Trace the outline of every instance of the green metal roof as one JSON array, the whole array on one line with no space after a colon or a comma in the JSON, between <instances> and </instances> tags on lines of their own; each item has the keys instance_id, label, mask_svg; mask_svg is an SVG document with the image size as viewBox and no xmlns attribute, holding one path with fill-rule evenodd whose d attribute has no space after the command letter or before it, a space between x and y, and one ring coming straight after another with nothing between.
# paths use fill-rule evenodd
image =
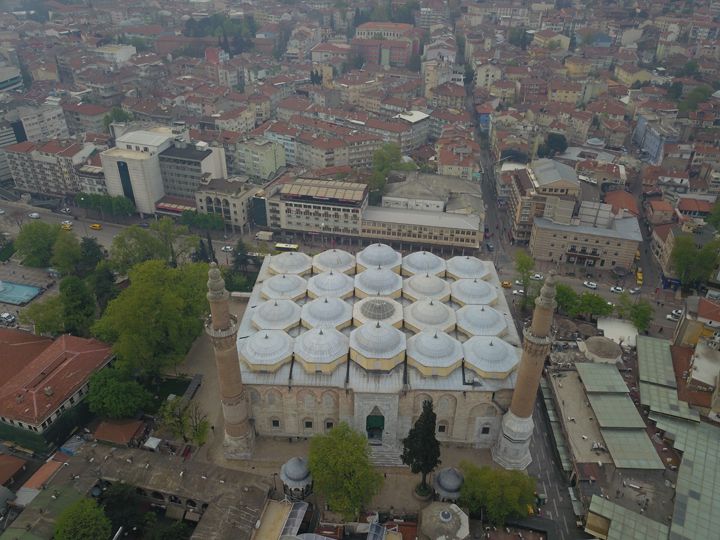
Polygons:
<instances>
[{"instance_id":1,"label":"green metal roof","mask_svg":"<svg viewBox=\"0 0 720 540\"><path fill-rule=\"evenodd\" d=\"M590 504L589 511L610 520L610 525L608 533L608 540L667 540L669 531L667 526L598 496L593 494Z\"/></svg>"},{"instance_id":2,"label":"green metal roof","mask_svg":"<svg viewBox=\"0 0 720 540\"><path fill-rule=\"evenodd\" d=\"M674 447L683 453L676 484L676 496L673 516L670 528L670 540L689 540L717 538L720 533L720 428L709 424L691 422L680 419L651 414L651 418L656 421L658 428L664 431L670 438L674 437Z\"/></svg>"},{"instance_id":3,"label":"green metal roof","mask_svg":"<svg viewBox=\"0 0 720 540\"><path fill-rule=\"evenodd\" d=\"M627 394L587 394L596 418L601 428L632 428L645 429L645 424L632 401Z\"/></svg>"},{"instance_id":4,"label":"green metal roof","mask_svg":"<svg viewBox=\"0 0 720 540\"><path fill-rule=\"evenodd\" d=\"M577 363L576 368L588 393L602 392L609 393L627 393L628 389L627 385L623 379L616 366L611 364L583 363Z\"/></svg>"},{"instance_id":5,"label":"green metal roof","mask_svg":"<svg viewBox=\"0 0 720 540\"><path fill-rule=\"evenodd\" d=\"M665 468L646 432L639 429L613 429L608 428L600 430L616 468L647 469L661 469Z\"/></svg>"},{"instance_id":6,"label":"green metal roof","mask_svg":"<svg viewBox=\"0 0 720 540\"><path fill-rule=\"evenodd\" d=\"M673 388L677 387L672 361L672 358L669 341L645 336L637 335L636 342L640 381L652 383Z\"/></svg>"},{"instance_id":7,"label":"green metal roof","mask_svg":"<svg viewBox=\"0 0 720 540\"><path fill-rule=\"evenodd\" d=\"M689 407L687 403L678 399L677 391L674 389L644 382L640 382L640 400L642 404L649 407L651 411L696 422L700 421L699 414L694 410Z\"/></svg>"}]
</instances>

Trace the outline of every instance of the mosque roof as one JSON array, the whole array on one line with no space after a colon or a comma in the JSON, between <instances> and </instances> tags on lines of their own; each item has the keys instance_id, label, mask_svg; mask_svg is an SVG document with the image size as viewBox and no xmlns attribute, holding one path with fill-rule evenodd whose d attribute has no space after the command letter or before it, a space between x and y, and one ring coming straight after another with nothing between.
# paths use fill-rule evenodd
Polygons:
<instances>
[{"instance_id":1,"label":"mosque roof","mask_svg":"<svg viewBox=\"0 0 720 540\"><path fill-rule=\"evenodd\" d=\"M307 460L301 457L293 457L281 466L280 477L283 484L293 489L302 489L308 486L312 483L312 476L311 476Z\"/></svg>"},{"instance_id":2,"label":"mosque roof","mask_svg":"<svg viewBox=\"0 0 720 540\"><path fill-rule=\"evenodd\" d=\"M416 362L426 367L437 367L444 368L449 367L461 361L463 357L463 349L461 343L446 333L441 331L423 331L407 339L407 354L408 360Z\"/></svg>"},{"instance_id":3,"label":"mosque roof","mask_svg":"<svg viewBox=\"0 0 720 540\"><path fill-rule=\"evenodd\" d=\"M282 299L266 300L256 308L252 316L252 323L254 327L260 330L285 330L299 324L301 310L299 306L291 300Z\"/></svg>"},{"instance_id":4,"label":"mosque roof","mask_svg":"<svg viewBox=\"0 0 720 540\"><path fill-rule=\"evenodd\" d=\"M426 273L440 275L444 275L446 268L445 260L430 252L424 251L418 251L403 257L402 262L403 271L410 274L424 274Z\"/></svg>"},{"instance_id":5,"label":"mosque roof","mask_svg":"<svg viewBox=\"0 0 720 540\"><path fill-rule=\"evenodd\" d=\"M313 265L317 271L322 272L332 270L345 273L355 269L355 256L343 250L337 249L331 249L321 252L313 257Z\"/></svg>"},{"instance_id":6,"label":"mosque roof","mask_svg":"<svg viewBox=\"0 0 720 540\"><path fill-rule=\"evenodd\" d=\"M402 260L401 254L385 244L377 243L368 246L356 255L356 259L357 263L365 268L379 267L391 269L400 265Z\"/></svg>"},{"instance_id":7,"label":"mosque roof","mask_svg":"<svg viewBox=\"0 0 720 540\"><path fill-rule=\"evenodd\" d=\"M271 256L269 268L272 274L302 274L309 271L312 264L312 260L307 254L300 252L294 252L290 251Z\"/></svg>"},{"instance_id":8,"label":"mosque roof","mask_svg":"<svg viewBox=\"0 0 720 540\"><path fill-rule=\"evenodd\" d=\"M261 292L262 296L268 299L289 299L293 300L304 295L307 289L307 280L295 274L279 274L271 277L262 283Z\"/></svg>"},{"instance_id":9,"label":"mosque roof","mask_svg":"<svg viewBox=\"0 0 720 540\"><path fill-rule=\"evenodd\" d=\"M456 312L457 322L458 329L471 336L477 335L482 336L502 336L507 332L508 328L507 320L503 314L497 310L489 306L483 305L465 305Z\"/></svg>"},{"instance_id":10,"label":"mosque roof","mask_svg":"<svg viewBox=\"0 0 720 540\"><path fill-rule=\"evenodd\" d=\"M491 272L490 263L481 260L473 256L455 256L447 261L447 273L452 277L459 279L484 279L489 276Z\"/></svg>"},{"instance_id":11,"label":"mosque roof","mask_svg":"<svg viewBox=\"0 0 720 540\"><path fill-rule=\"evenodd\" d=\"M520 360L520 350L512 346L500 338L483 336L476 336L463 343L464 354L466 365L482 376L490 378L505 378L513 370Z\"/></svg>"},{"instance_id":12,"label":"mosque roof","mask_svg":"<svg viewBox=\"0 0 720 540\"><path fill-rule=\"evenodd\" d=\"M346 274L335 270L329 270L309 278L308 283L308 293L313 296L317 297L328 296L334 296L342 298L352 294L354 287L354 282L353 278Z\"/></svg>"},{"instance_id":13,"label":"mosque roof","mask_svg":"<svg viewBox=\"0 0 720 540\"><path fill-rule=\"evenodd\" d=\"M388 268L378 267L376 266L361 272L355 276L355 288L363 292L367 295L377 295L379 296L390 295L400 290L402 286L402 279L399 275Z\"/></svg>"},{"instance_id":14,"label":"mosque roof","mask_svg":"<svg viewBox=\"0 0 720 540\"><path fill-rule=\"evenodd\" d=\"M416 274L411 277L404 280L403 287L403 295L408 298L415 300L423 298L431 298L437 300L444 300L448 298L450 294L450 285L443 279L434 274L425 273L427 274Z\"/></svg>"},{"instance_id":15,"label":"mosque roof","mask_svg":"<svg viewBox=\"0 0 720 540\"><path fill-rule=\"evenodd\" d=\"M459 279L451 284L451 296L454 301L463 305L470 304L482 304L486 305L495 303L498 295L496 288L487 282L477 278L471 279Z\"/></svg>"},{"instance_id":16,"label":"mosque roof","mask_svg":"<svg viewBox=\"0 0 720 540\"><path fill-rule=\"evenodd\" d=\"M329 364L348 354L349 348L349 341L346 336L334 328L324 328L320 327L309 330L301 334L295 341L294 352L297 358L308 363L323 364Z\"/></svg>"},{"instance_id":17,"label":"mosque roof","mask_svg":"<svg viewBox=\"0 0 720 540\"><path fill-rule=\"evenodd\" d=\"M433 485L435 492L439 495L441 499L450 500L455 500L459 498L461 489L464 479L460 470L453 467L448 467L442 469L435 474L433 478Z\"/></svg>"},{"instance_id":18,"label":"mosque roof","mask_svg":"<svg viewBox=\"0 0 720 540\"><path fill-rule=\"evenodd\" d=\"M304 323L311 327L329 327L336 328L348 322L352 319L352 307L348 303L337 297L320 297L303 305L301 311L301 317Z\"/></svg>"},{"instance_id":19,"label":"mosque roof","mask_svg":"<svg viewBox=\"0 0 720 540\"><path fill-rule=\"evenodd\" d=\"M387 324L394 325L401 323L403 316L403 306L397 301L387 297L367 297L356 302L353 307L353 317L359 324L372 323L379 321L386 322Z\"/></svg>"},{"instance_id":20,"label":"mosque roof","mask_svg":"<svg viewBox=\"0 0 720 540\"><path fill-rule=\"evenodd\" d=\"M271 367L280 365L291 358L293 351L293 339L286 332L279 330L260 330L241 342L239 349L240 356L244 358L247 363L253 366Z\"/></svg>"},{"instance_id":21,"label":"mosque roof","mask_svg":"<svg viewBox=\"0 0 720 540\"><path fill-rule=\"evenodd\" d=\"M454 328L456 321L455 313L451 308L439 301L428 298L414 302L414 303L404 309L404 318L406 323L419 330L434 330L449 331Z\"/></svg>"},{"instance_id":22,"label":"mosque roof","mask_svg":"<svg viewBox=\"0 0 720 540\"><path fill-rule=\"evenodd\" d=\"M357 352L367 358L372 358L385 359L394 357L406 348L406 339L405 334L396 328L384 322L377 321L375 324L371 323L365 324L351 332L350 337L350 347Z\"/></svg>"}]
</instances>

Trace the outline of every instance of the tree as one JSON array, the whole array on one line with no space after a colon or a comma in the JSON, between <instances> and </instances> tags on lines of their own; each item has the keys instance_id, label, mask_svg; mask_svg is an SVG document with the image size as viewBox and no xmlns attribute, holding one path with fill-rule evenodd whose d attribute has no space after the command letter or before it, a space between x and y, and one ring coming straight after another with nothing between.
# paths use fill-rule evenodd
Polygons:
<instances>
[{"instance_id":1,"label":"tree","mask_svg":"<svg viewBox=\"0 0 720 540\"><path fill-rule=\"evenodd\" d=\"M53 245L53 249L51 261L52 266L58 270L61 275L75 274L77 270L78 265L82 259L81 247L75 235L68 231L61 231L58 235Z\"/></svg>"},{"instance_id":2,"label":"tree","mask_svg":"<svg viewBox=\"0 0 720 540\"><path fill-rule=\"evenodd\" d=\"M187 525L186 523L179 521L174 521L170 524L158 525L148 528L147 532L144 535L145 540L185 540L189 539L192 531Z\"/></svg>"},{"instance_id":3,"label":"tree","mask_svg":"<svg viewBox=\"0 0 720 540\"><path fill-rule=\"evenodd\" d=\"M524 50L526 49L531 40L524 26L516 27L510 29L508 40L511 44Z\"/></svg>"},{"instance_id":4,"label":"tree","mask_svg":"<svg viewBox=\"0 0 720 540\"><path fill-rule=\"evenodd\" d=\"M134 531L139 532L144 530L146 521L145 514L142 510L143 505L143 501L141 497L137 492L135 487L127 484L116 482L109 486L102 494L100 500L100 504L106 516L110 521L112 525L112 530L117 530L122 526L126 532Z\"/></svg>"},{"instance_id":5,"label":"tree","mask_svg":"<svg viewBox=\"0 0 720 540\"><path fill-rule=\"evenodd\" d=\"M212 241L212 239L209 232L208 231L206 235L207 243L208 256L211 262L217 262L217 258L214 249Z\"/></svg>"},{"instance_id":6,"label":"tree","mask_svg":"<svg viewBox=\"0 0 720 540\"><path fill-rule=\"evenodd\" d=\"M683 83L679 81L675 81L668 87L667 94L670 98L677 101L681 98L683 89Z\"/></svg>"},{"instance_id":7,"label":"tree","mask_svg":"<svg viewBox=\"0 0 720 540\"><path fill-rule=\"evenodd\" d=\"M65 330L63 311L63 303L60 296L51 296L44 300L33 302L30 306L20 312L20 321L24 324L34 324L34 332L38 335L47 335L56 336L62 334Z\"/></svg>"},{"instance_id":8,"label":"tree","mask_svg":"<svg viewBox=\"0 0 720 540\"><path fill-rule=\"evenodd\" d=\"M163 403L158 412L158 416L163 427L169 431L174 438L182 438L184 442L188 441L187 435L189 427L189 417L184 406L181 398L176 396L171 399L168 399Z\"/></svg>"},{"instance_id":9,"label":"tree","mask_svg":"<svg viewBox=\"0 0 720 540\"><path fill-rule=\"evenodd\" d=\"M706 219L707 223L714 227L716 230L720 230L720 199L713 206L711 212Z\"/></svg>"},{"instance_id":10,"label":"tree","mask_svg":"<svg viewBox=\"0 0 720 540\"><path fill-rule=\"evenodd\" d=\"M698 248L693 237L689 235L682 235L675 238L670 260L683 287L687 290L707 280L710 275L719 263L720 240L713 240Z\"/></svg>"},{"instance_id":11,"label":"tree","mask_svg":"<svg viewBox=\"0 0 720 540\"><path fill-rule=\"evenodd\" d=\"M580 314L586 314L590 319L610 315L613 311L613 306L608 303L604 298L597 294L586 292L581 294L577 305L572 313L572 316L576 316Z\"/></svg>"},{"instance_id":12,"label":"tree","mask_svg":"<svg viewBox=\"0 0 720 540\"><path fill-rule=\"evenodd\" d=\"M96 239L91 237L83 237L80 243L80 259L76 266L77 274L81 277L86 277L93 273L99 263L105 259L105 252Z\"/></svg>"},{"instance_id":13,"label":"tree","mask_svg":"<svg viewBox=\"0 0 720 540\"><path fill-rule=\"evenodd\" d=\"M94 413L104 418L116 419L131 418L150 404L153 396L138 383L121 370L113 367L100 370L91 376L89 383L89 390L87 398L90 410Z\"/></svg>"},{"instance_id":14,"label":"tree","mask_svg":"<svg viewBox=\"0 0 720 540\"><path fill-rule=\"evenodd\" d=\"M167 261L172 267L176 267L179 259L184 257L193 251L198 246L198 238L194 236L186 236L189 231L187 226L176 224L174 220L168 217L164 217L150 224L150 229L152 230L163 245L163 252Z\"/></svg>"},{"instance_id":15,"label":"tree","mask_svg":"<svg viewBox=\"0 0 720 540\"><path fill-rule=\"evenodd\" d=\"M321 494L332 511L341 514L343 518L349 520L357 518L360 510L366 504L380 491L383 478L373 467L370 461L366 437L351 429L346 422L342 422L327 433L315 436L311 439L309 454L309 468L313 478L316 491Z\"/></svg>"},{"instance_id":16,"label":"tree","mask_svg":"<svg viewBox=\"0 0 720 540\"><path fill-rule=\"evenodd\" d=\"M185 225L192 229L206 231L204 232L215 230L223 230L225 226L224 220L220 215L213 213L199 213L196 211L184 211L181 215L179 221L180 224Z\"/></svg>"},{"instance_id":17,"label":"tree","mask_svg":"<svg viewBox=\"0 0 720 540\"><path fill-rule=\"evenodd\" d=\"M39 221L34 221L22 226L15 242L15 246L20 255L23 257L23 264L32 267L48 267L52 257L54 244L61 230L56 225L52 225Z\"/></svg>"},{"instance_id":18,"label":"tree","mask_svg":"<svg viewBox=\"0 0 720 540\"><path fill-rule=\"evenodd\" d=\"M633 305L630 311L629 318L630 320L639 332L643 332L649 328L654 316L654 310L649 302L641 299Z\"/></svg>"},{"instance_id":19,"label":"tree","mask_svg":"<svg viewBox=\"0 0 720 540\"><path fill-rule=\"evenodd\" d=\"M471 515L476 515L483 511L484 520L498 526L503 525L508 518L515 517L519 518L527 516L527 506L533 503L535 490L535 480L519 471L499 469L492 469L486 466L478 467L464 460L460 465L465 479L461 488L460 504L466 507L470 510Z\"/></svg>"},{"instance_id":20,"label":"tree","mask_svg":"<svg viewBox=\"0 0 720 540\"><path fill-rule=\"evenodd\" d=\"M560 154L567 150L568 144L565 135L557 133L550 133L547 135L546 142L548 147L551 152L551 155Z\"/></svg>"},{"instance_id":21,"label":"tree","mask_svg":"<svg viewBox=\"0 0 720 540\"><path fill-rule=\"evenodd\" d=\"M412 170L416 169L415 165L411 163L403 163L402 156L399 145L392 143L386 143L373 154L373 172L370 183L370 190L381 194L383 193L388 174L393 170Z\"/></svg>"},{"instance_id":22,"label":"tree","mask_svg":"<svg viewBox=\"0 0 720 540\"><path fill-rule=\"evenodd\" d=\"M579 302L579 295L569 286L561 283L556 285L556 302L558 311L565 314L570 314L574 312Z\"/></svg>"},{"instance_id":23,"label":"tree","mask_svg":"<svg viewBox=\"0 0 720 540\"><path fill-rule=\"evenodd\" d=\"M89 330L94 318L96 305L93 296L85 282L77 276L67 276L61 282L59 287L65 331L78 336L85 336L89 334Z\"/></svg>"},{"instance_id":24,"label":"tree","mask_svg":"<svg viewBox=\"0 0 720 540\"><path fill-rule=\"evenodd\" d=\"M161 240L151 232L136 225L134 225L123 230L114 237L110 250L110 257L113 266L119 273L125 273L132 267L142 262L154 259L167 260L165 248Z\"/></svg>"},{"instance_id":25,"label":"tree","mask_svg":"<svg viewBox=\"0 0 720 540\"><path fill-rule=\"evenodd\" d=\"M247 273L240 271L236 271L232 268L222 267L221 271L227 290L231 292L251 292L256 279L251 279Z\"/></svg>"},{"instance_id":26,"label":"tree","mask_svg":"<svg viewBox=\"0 0 720 540\"><path fill-rule=\"evenodd\" d=\"M185 410L188 418L188 429L187 433L189 440L198 446L203 446L207 441L210 429L210 424L205 413L204 414L197 403L193 403Z\"/></svg>"},{"instance_id":27,"label":"tree","mask_svg":"<svg viewBox=\"0 0 720 540\"><path fill-rule=\"evenodd\" d=\"M232 266L233 270L238 272L246 270L249 263L249 258L246 246L240 237L234 249L233 264Z\"/></svg>"},{"instance_id":28,"label":"tree","mask_svg":"<svg viewBox=\"0 0 720 540\"><path fill-rule=\"evenodd\" d=\"M109 303L102 317L93 327L94 334L101 339L111 343L120 363L128 367L134 372L145 375L158 374L168 367L176 365L185 355L203 327L203 318L207 311L207 300L205 295L207 276L207 265L200 263L191 263L178 268L168 268L164 262L155 260L142 263L134 267L129 273L130 285Z\"/></svg>"},{"instance_id":29,"label":"tree","mask_svg":"<svg viewBox=\"0 0 720 540\"><path fill-rule=\"evenodd\" d=\"M115 122L126 122L132 120L132 114L123 110L122 108L118 107L113 107L110 113L106 114L103 119L103 124L106 130L108 130L111 124Z\"/></svg>"},{"instance_id":30,"label":"tree","mask_svg":"<svg viewBox=\"0 0 720 540\"><path fill-rule=\"evenodd\" d=\"M707 100L713 92L711 86L703 85L691 90L686 97L679 103L678 108L680 112L687 112L696 110L699 104Z\"/></svg>"},{"instance_id":31,"label":"tree","mask_svg":"<svg viewBox=\"0 0 720 540\"><path fill-rule=\"evenodd\" d=\"M423 404L423 411L408 434L407 438L403 439L403 452L401 458L404 464L409 466L414 474L421 473L422 477L418 492L424 495L430 491L426 481L427 474L433 471L440 463L440 449L439 442L436 437L436 414L431 401L425 400Z\"/></svg>"},{"instance_id":32,"label":"tree","mask_svg":"<svg viewBox=\"0 0 720 540\"><path fill-rule=\"evenodd\" d=\"M191 258L193 262L204 262L209 263L210 261L209 257L205 243L203 239L199 239L198 246L192 255Z\"/></svg>"},{"instance_id":33,"label":"tree","mask_svg":"<svg viewBox=\"0 0 720 540\"><path fill-rule=\"evenodd\" d=\"M111 523L94 500L82 498L66 508L58 517L55 525L54 540L101 540L108 539L111 535Z\"/></svg>"},{"instance_id":34,"label":"tree","mask_svg":"<svg viewBox=\"0 0 720 540\"><path fill-rule=\"evenodd\" d=\"M525 293L522 297L521 306L523 310L529 305L531 297L530 288L531 282L530 277L535 265L534 259L526 252L520 249L515 256L515 269L519 276L519 280L522 284L523 289Z\"/></svg>"},{"instance_id":35,"label":"tree","mask_svg":"<svg viewBox=\"0 0 720 540\"><path fill-rule=\"evenodd\" d=\"M91 289L101 313L104 311L109 301L116 297L118 293L118 289L115 280L115 276L108 261L104 261L98 263L93 272L88 279L88 284Z\"/></svg>"}]
</instances>

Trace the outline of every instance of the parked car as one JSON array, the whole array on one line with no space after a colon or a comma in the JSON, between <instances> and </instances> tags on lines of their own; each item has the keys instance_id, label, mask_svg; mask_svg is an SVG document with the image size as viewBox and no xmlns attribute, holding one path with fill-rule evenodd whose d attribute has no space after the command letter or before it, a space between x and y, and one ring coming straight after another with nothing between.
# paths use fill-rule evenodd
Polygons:
<instances>
[{"instance_id":1,"label":"parked car","mask_svg":"<svg viewBox=\"0 0 720 540\"><path fill-rule=\"evenodd\" d=\"M618 294L620 294L624 292L624 288L619 286L613 286L610 288L610 292Z\"/></svg>"},{"instance_id":2,"label":"parked car","mask_svg":"<svg viewBox=\"0 0 720 540\"><path fill-rule=\"evenodd\" d=\"M532 280L537 281L541 281L545 278L544 277L542 274L536 273L530 276L531 281Z\"/></svg>"},{"instance_id":3,"label":"parked car","mask_svg":"<svg viewBox=\"0 0 720 540\"><path fill-rule=\"evenodd\" d=\"M641 288L639 287L630 288L628 292L632 295L639 294L641 290Z\"/></svg>"},{"instance_id":4,"label":"parked car","mask_svg":"<svg viewBox=\"0 0 720 540\"><path fill-rule=\"evenodd\" d=\"M226 245L222 247L221 250L223 252L229 253L233 251L233 247L228 245Z\"/></svg>"},{"instance_id":5,"label":"parked car","mask_svg":"<svg viewBox=\"0 0 720 540\"><path fill-rule=\"evenodd\" d=\"M150 225L146 222L142 222L138 225L142 228L149 228Z\"/></svg>"},{"instance_id":6,"label":"parked car","mask_svg":"<svg viewBox=\"0 0 720 540\"><path fill-rule=\"evenodd\" d=\"M16 319L15 315L12 314L7 312L5 312L0 314L0 323L4 324L5 325L11 325L15 323Z\"/></svg>"},{"instance_id":7,"label":"parked car","mask_svg":"<svg viewBox=\"0 0 720 540\"><path fill-rule=\"evenodd\" d=\"M0 215L4 215L5 214L5 210L1 209L0 210Z\"/></svg>"},{"instance_id":8,"label":"parked car","mask_svg":"<svg viewBox=\"0 0 720 540\"><path fill-rule=\"evenodd\" d=\"M666 319L672 321L676 322L679 321L680 317L679 315L675 315L674 313L671 313L666 315Z\"/></svg>"},{"instance_id":9,"label":"parked car","mask_svg":"<svg viewBox=\"0 0 720 540\"><path fill-rule=\"evenodd\" d=\"M508 289L512 288L512 284L511 282L506 280L507 281L502 281L501 284L502 287Z\"/></svg>"},{"instance_id":10,"label":"parked car","mask_svg":"<svg viewBox=\"0 0 720 540\"><path fill-rule=\"evenodd\" d=\"M683 310L681 309L672 310L671 314L679 318L683 315Z\"/></svg>"},{"instance_id":11,"label":"parked car","mask_svg":"<svg viewBox=\"0 0 720 540\"><path fill-rule=\"evenodd\" d=\"M597 283L590 281L584 281L583 284L585 287L590 289L595 290L598 288Z\"/></svg>"},{"instance_id":12,"label":"parked car","mask_svg":"<svg viewBox=\"0 0 720 540\"><path fill-rule=\"evenodd\" d=\"M32 212L28 214L28 217L32 219L40 219L40 214L36 212Z\"/></svg>"},{"instance_id":13,"label":"parked car","mask_svg":"<svg viewBox=\"0 0 720 540\"><path fill-rule=\"evenodd\" d=\"M63 208L62 207L59 211L64 214L69 214L71 213L71 209L67 207Z\"/></svg>"},{"instance_id":14,"label":"parked car","mask_svg":"<svg viewBox=\"0 0 720 540\"><path fill-rule=\"evenodd\" d=\"M521 286L523 285L523 282L520 280L515 280L514 284Z\"/></svg>"},{"instance_id":15,"label":"parked car","mask_svg":"<svg viewBox=\"0 0 720 540\"><path fill-rule=\"evenodd\" d=\"M493 252L494 250L494 246L491 242L487 242L486 245L486 247L489 252Z\"/></svg>"},{"instance_id":16,"label":"parked car","mask_svg":"<svg viewBox=\"0 0 720 540\"><path fill-rule=\"evenodd\" d=\"M89 225L89 228L95 230L100 230L103 228L101 224L97 223L93 223Z\"/></svg>"},{"instance_id":17,"label":"parked car","mask_svg":"<svg viewBox=\"0 0 720 540\"><path fill-rule=\"evenodd\" d=\"M516 289L512 291L512 294L518 296L525 295L525 291L522 289Z\"/></svg>"}]
</instances>

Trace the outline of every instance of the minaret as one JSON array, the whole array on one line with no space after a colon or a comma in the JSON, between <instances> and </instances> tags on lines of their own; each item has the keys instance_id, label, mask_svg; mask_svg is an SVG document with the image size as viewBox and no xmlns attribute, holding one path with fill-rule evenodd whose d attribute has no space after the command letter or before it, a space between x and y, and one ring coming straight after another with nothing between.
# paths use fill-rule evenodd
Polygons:
<instances>
[{"instance_id":1,"label":"minaret","mask_svg":"<svg viewBox=\"0 0 720 540\"><path fill-rule=\"evenodd\" d=\"M507 469L525 469L532 460L529 450L529 445L534 426L532 416L538 388L544 364L552 343L551 328L556 303L555 277L554 272L550 272L542 287L540 294L536 299L531 326L524 330L523 351L510 408L502 418L502 433L492 450L492 454L494 461Z\"/></svg>"},{"instance_id":2,"label":"minaret","mask_svg":"<svg viewBox=\"0 0 720 540\"><path fill-rule=\"evenodd\" d=\"M206 321L205 329L212 341L215 357L224 422L224 454L227 459L247 459L251 457L254 449L254 431L249 421L249 407L241 376L237 345L238 320L229 312L229 295L217 264L213 261L210 265L207 298L210 305L211 317Z\"/></svg>"}]
</instances>

